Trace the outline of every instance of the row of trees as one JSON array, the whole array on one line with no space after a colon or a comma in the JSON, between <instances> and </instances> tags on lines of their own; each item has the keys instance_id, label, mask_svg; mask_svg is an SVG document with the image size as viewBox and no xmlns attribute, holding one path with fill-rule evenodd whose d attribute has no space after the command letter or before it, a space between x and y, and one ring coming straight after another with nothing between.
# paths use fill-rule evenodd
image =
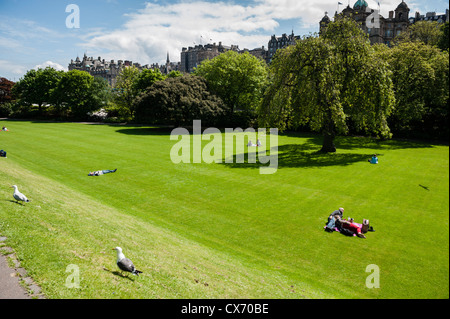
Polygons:
<instances>
[{"instance_id":1,"label":"row of trees","mask_svg":"<svg viewBox=\"0 0 450 319\"><path fill-rule=\"evenodd\" d=\"M93 77L87 73L77 70L73 70L68 72L58 71L50 67L43 69L29 70L20 81L13 85L10 92L11 98L16 97L17 100L15 104L8 103L7 107L3 106L2 113L14 112L17 116L29 115L33 105L37 105L37 110L30 115L39 117L43 116L47 117L50 113L55 116L61 117L70 114L71 117L77 119L83 119L87 113L99 109L104 105L108 98L109 87L103 79ZM52 106L50 111L47 107ZM12 114L1 114L7 116Z\"/></svg>"},{"instance_id":2,"label":"row of trees","mask_svg":"<svg viewBox=\"0 0 450 319\"><path fill-rule=\"evenodd\" d=\"M248 53L242 54L229 51L213 59L202 62L191 76L173 72L166 77L157 70L146 69L141 71L134 67L124 68L113 90L102 80L80 71L59 72L49 68L42 70L30 70L11 90L22 108L26 108L33 104L37 105L38 114L52 111L59 116L85 117L88 113L103 108L110 118L145 123L180 125L187 124L198 118L218 126L247 127L254 124L263 127L277 127L281 130L302 128L320 132L324 135L323 152L335 151L333 140L336 135L349 133L370 134L389 139L393 134L432 133L435 137L448 138L448 104L449 86L448 23L441 27L429 22L417 23L401 36L393 47L382 45L370 45L368 37L352 19L342 17L329 24L320 36L312 35L300 40L294 45L278 51L270 66Z\"/></svg>"}]
</instances>

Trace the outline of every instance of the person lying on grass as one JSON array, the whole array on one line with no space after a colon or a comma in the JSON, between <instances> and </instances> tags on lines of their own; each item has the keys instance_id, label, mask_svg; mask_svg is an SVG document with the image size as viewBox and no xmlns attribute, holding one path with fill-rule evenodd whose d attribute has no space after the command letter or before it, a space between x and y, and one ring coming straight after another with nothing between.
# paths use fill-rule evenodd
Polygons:
<instances>
[{"instance_id":1,"label":"person lying on grass","mask_svg":"<svg viewBox=\"0 0 450 319\"><path fill-rule=\"evenodd\" d=\"M113 173L116 172L117 169L113 169L115 170L103 170L91 172L87 175L89 176L98 176L109 173Z\"/></svg>"},{"instance_id":2,"label":"person lying on grass","mask_svg":"<svg viewBox=\"0 0 450 319\"><path fill-rule=\"evenodd\" d=\"M362 238L366 238L366 237L362 232L362 230L359 224L355 223L353 218L349 218L348 220L343 220L339 218L338 219L340 220L340 224L342 228L347 229L355 233L358 237Z\"/></svg>"}]
</instances>

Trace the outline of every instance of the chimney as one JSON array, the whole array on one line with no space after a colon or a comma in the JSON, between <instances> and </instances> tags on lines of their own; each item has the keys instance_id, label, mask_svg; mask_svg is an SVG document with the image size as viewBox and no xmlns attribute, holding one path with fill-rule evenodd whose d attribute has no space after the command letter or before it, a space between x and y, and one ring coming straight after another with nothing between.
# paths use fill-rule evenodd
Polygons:
<instances>
[{"instance_id":1,"label":"chimney","mask_svg":"<svg viewBox=\"0 0 450 319\"><path fill-rule=\"evenodd\" d=\"M393 19L394 17L394 11L389 11L389 19Z\"/></svg>"}]
</instances>

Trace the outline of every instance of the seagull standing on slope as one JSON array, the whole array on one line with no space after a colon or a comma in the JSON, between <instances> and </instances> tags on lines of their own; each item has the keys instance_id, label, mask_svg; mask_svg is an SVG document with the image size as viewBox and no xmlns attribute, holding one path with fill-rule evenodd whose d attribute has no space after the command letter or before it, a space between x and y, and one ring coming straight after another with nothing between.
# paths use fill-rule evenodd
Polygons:
<instances>
[{"instance_id":1,"label":"seagull standing on slope","mask_svg":"<svg viewBox=\"0 0 450 319\"><path fill-rule=\"evenodd\" d=\"M30 202L30 200L28 200L26 196L18 191L18 187L15 185L14 185L10 187L13 188L14 188L14 192L13 196L17 203L19 201L26 202Z\"/></svg>"},{"instance_id":2,"label":"seagull standing on slope","mask_svg":"<svg viewBox=\"0 0 450 319\"><path fill-rule=\"evenodd\" d=\"M122 248L118 247L116 247L111 250L116 250L117 252L117 265L119 269L123 271L130 272L135 275L139 276L139 273L142 273L142 271L137 270L134 265L132 261L130 259L126 258L122 252Z\"/></svg>"}]
</instances>

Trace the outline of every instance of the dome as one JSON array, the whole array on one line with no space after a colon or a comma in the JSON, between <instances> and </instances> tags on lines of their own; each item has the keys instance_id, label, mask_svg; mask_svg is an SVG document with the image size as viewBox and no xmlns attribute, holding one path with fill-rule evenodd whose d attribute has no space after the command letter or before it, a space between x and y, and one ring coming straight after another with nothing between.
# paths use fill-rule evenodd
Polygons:
<instances>
[{"instance_id":1,"label":"dome","mask_svg":"<svg viewBox=\"0 0 450 319\"><path fill-rule=\"evenodd\" d=\"M398 4L397 10L400 9L404 9L408 10L409 9L407 5L403 0L399 5Z\"/></svg>"},{"instance_id":2,"label":"dome","mask_svg":"<svg viewBox=\"0 0 450 319\"><path fill-rule=\"evenodd\" d=\"M368 5L366 1L364 0L359 0L354 4L353 9L359 9L364 7L368 7Z\"/></svg>"},{"instance_id":3,"label":"dome","mask_svg":"<svg viewBox=\"0 0 450 319\"><path fill-rule=\"evenodd\" d=\"M321 23L326 23L330 22L330 19L326 13L325 16L322 18Z\"/></svg>"}]
</instances>

